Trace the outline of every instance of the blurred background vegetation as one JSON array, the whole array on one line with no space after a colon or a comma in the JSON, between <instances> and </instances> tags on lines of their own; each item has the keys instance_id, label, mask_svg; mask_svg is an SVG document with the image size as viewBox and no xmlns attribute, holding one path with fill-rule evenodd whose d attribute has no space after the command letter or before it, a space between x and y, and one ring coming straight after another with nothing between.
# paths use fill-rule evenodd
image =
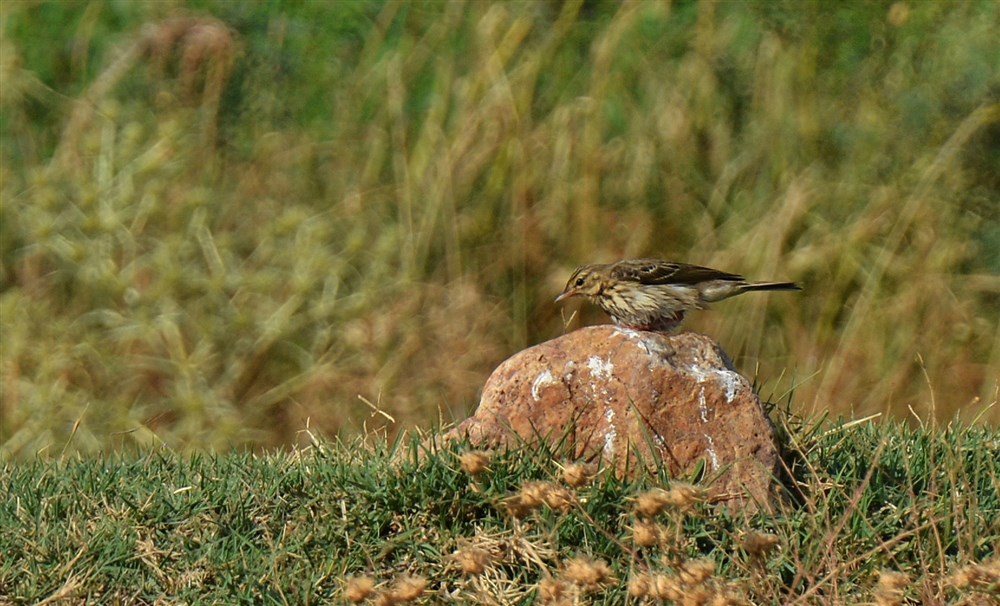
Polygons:
<instances>
[{"instance_id":1,"label":"blurred background vegetation","mask_svg":"<svg viewBox=\"0 0 1000 606\"><path fill-rule=\"evenodd\" d=\"M804 293L739 298L692 317L685 328L713 335L770 398L790 398L795 410L853 416L882 412L927 423L954 417L996 424L1000 339L1000 8L998 2L619 2L203 2L4 2L0 7L0 319L2 323L0 452L8 456L166 444L179 450L288 444L307 426L328 435L433 426L470 413L489 371L516 350L604 318L594 310L551 303L575 265L646 255L703 264L761 279L799 280Z\"/></svg>"}]
</instances>

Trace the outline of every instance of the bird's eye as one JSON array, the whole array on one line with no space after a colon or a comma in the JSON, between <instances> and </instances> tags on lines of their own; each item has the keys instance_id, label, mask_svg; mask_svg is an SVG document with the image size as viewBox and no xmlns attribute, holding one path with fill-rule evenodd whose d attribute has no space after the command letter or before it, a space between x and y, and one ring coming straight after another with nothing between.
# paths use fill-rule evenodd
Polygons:
<instances>
[{"instance_id":1,"label":"bird's eye","mask_svg":"<svg viewBox=\"0 0 1000 606\"><path fill-rule=\"evenodd\" d=\"M575 285L577 287L583 286L585 281L583 277L581 277L576 280Z\"/></svg>"}]
</instances>

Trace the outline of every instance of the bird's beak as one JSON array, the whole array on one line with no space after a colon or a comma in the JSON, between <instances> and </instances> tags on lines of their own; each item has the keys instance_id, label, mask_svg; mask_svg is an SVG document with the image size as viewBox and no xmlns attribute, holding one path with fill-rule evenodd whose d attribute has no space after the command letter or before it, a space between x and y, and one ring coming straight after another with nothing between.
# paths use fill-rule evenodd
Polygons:
<instances>
[{"instance_id":1,"label":"bird's beak","mask_svg":"<svg viewBox=\"0 0 1000 606\"><path fill-rule=\"evenodd\" d=\"M578 292L574 290L567 290L561 294L556 298L554 302L558 303L566 299L578 294Z\"/></svg>"}]
</instances>

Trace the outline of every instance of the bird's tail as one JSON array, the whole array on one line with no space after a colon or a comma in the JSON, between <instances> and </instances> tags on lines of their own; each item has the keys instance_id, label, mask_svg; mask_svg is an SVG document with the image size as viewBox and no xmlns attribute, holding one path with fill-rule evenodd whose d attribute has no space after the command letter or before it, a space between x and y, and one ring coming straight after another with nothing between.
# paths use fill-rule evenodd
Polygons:
<instances>
[{"instance_id":1,"label":"bird's tail","mask_svg":"<svg viewBox=\"0 0 1000 606\"><path fill-rule=\"evenodd\" d=\"M763 282L759 283L749 283L740 286L740 291L746 292L747 291L801 291L802 289L798 284L790 282Z\"/></svg>"}]
</instances>

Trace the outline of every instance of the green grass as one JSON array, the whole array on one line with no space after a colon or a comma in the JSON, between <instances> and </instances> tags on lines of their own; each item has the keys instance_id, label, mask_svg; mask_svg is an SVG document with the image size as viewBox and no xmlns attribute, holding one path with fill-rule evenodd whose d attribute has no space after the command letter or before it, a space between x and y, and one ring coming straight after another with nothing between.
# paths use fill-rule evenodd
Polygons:
<instances>
[{"instance_id":1,"label":"green grass","mask_svg":"<svg viewBox=\"0 0 1000 606\"><path fill-rule=\"evenodd\" d=\"M800 424L782 416L795 456L789 456L800 494L771 513L734 511L697 502L687 512L670 508L649 520L665 537L652 547L637 547L633 537L637 496L664 482L664 477L624 481L600 474L592 484L570 489L571 500L563 513L543 506L517 519L505 504L534 480L562 487L559 454L535 448L491 454L486 469L472 476L461 468L461 444L430 452L415 438L338 443L315 440L300 450L272 454L182 455L164 449L127 455L4 464L0 478L5 494L0 506L0 603L151 603L162 597L185 603L342 603L348 580L367 577L383 594L402 578L417 577L426 585L420 603L538 603L538 584L557 585L573 574L571 560L605 561L613 577L591 587L583 604L640 603L625 596L643 574L676 580L709 562L707 579L679 584L686 596L726 593L727 604L843 604L889 599L878 603L985 604L1000 597L1000 433L958 423L934 431L891 422L835 425ZM902 594L896 595L884 587L891 572L909 575ZM461 573L461 563L478 553L486 566L478 575ZM776 538L772 551L753 549L747 535ZM586 584L561 585L571 597Z\"/></svg>"},{"instance_id":2,"label":"green grass","mask_svg":"<svg viewBox=\"0 0 1000 606\"><path fill-rule=\"evenodd\" d=\"M0 17L0 457L29 457L67 445L83 454L163 444L179 452L288 445L305 425L344 437L382 426L391 433L468 415L489 372L513 352L603 316L551 303L576 265L647 254L714 266L758 279L792 279L804 284L804 293L746 296L692 317L687 327L717 338L744 374L767 378L778 393L793 391L800 409L859 417L874 413L997 423L1000 368L1000 145L999 5L995 2L927 3L674 2L620 6L615 2L413 3L352 2L248 3L3 2ZM373 415L359 395L389 416Z\"/></svg>"}]
</instances>

